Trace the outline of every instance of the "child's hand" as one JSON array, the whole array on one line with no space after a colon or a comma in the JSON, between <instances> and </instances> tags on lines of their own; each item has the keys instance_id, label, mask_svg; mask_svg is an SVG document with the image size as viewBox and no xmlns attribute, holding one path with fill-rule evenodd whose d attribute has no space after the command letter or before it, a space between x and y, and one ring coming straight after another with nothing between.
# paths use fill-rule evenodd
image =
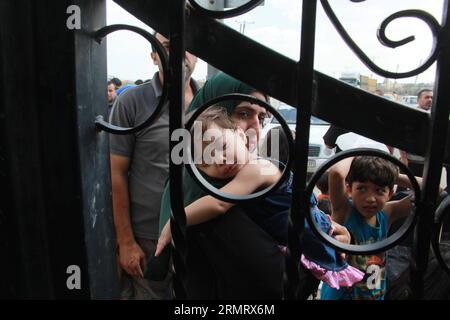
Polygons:
<instances>
[{"instance_id":1,"label":"child's hand","mask_svg":"<svg viewBox=\"0 0 450 320\"><path fill-rule=\"evenodd\" d=\"M158 241L155 253L155 256L159 256L161 252L162 252L166 245L168 245L172 240L170 225L170 219L165 225L162 230L159 238Z\"/></svg>"},{"instance_id":2,"label":"child's hand","mask_svg":"<svg viewBox=\"0 0 450 320\"><path fill-rule=\"evenodd\" d=\"M351 243L351 236L347 228L339 224L334 221L331 221L333 230L333 232L332 236L337 240L344 243L349 244ZM346 255L345 253L339 253L342 259L345 259Z\"/></svg>"}]
</instances>

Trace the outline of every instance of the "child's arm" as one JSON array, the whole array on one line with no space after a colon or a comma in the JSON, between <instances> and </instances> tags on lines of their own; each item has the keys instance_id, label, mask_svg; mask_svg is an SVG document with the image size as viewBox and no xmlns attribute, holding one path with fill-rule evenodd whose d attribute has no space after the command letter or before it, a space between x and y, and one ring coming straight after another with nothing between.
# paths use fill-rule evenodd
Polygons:
<instances>
[{"instance_id":1,"label":"child's arm","mask_svg":"<svg viewBox=\"0 0 450 320\"><path fill-rule=\"evenodd\" d=\"M258 160L253 163L245 165L230 182L220 189L220 191L234 195L247 195L253 192L259 188L269 186L275 183L280 178L281 174L279 170L269 161L265 160ZM205 196L190 204L185 209L186 211L187 225L195 225L209 220L227 212L235 204L223 201L211 196ZM260 174L263 172L266 172L270 174Z\"/></svg>"},{"instance_id":2,"label":"child's arm","mask_svg":"<svg viewBox=\"0 0 450 320\"><path fill-rule=\"evenodd\" d=\"M351 206L346 192L346 188L345 179L347 175L351 164L354 158L350 157L343 160L334 165L330 168L328 180L329 182L329 196L332 208L332 219L340 224L344 224L347 218L351 211Z\"/></svg>"},{"instance_id":3,"label":"child's arm","mask_svg":"<svg viewBox=\"0 0 450 320\"><path fill-rule=\"evenodd\" d=\"M413 206L412 201L412 196L407 196L402 199L395 201L391 201L386 204L384 210L389 220L389 226L398 219L408 216L411 212ZM412 184L409 178L406 174L399 174L396 182L400 186L408 188L412 188ZM422 187L422 177L415 177L420 187Z\"/></svg>"},{"instance_id":4,"label":"child's arm","mask_svg":"<svg viewBox=\"0 0 450 320\"><path fill-rule=\"evenodd\" d=\"M409 178L406 174L399 174L397 180L397 184L400 186L408 188L413 188L412 184ZM415 177L420 187L422 187L422 178L417 176Z\"/></svg>"},{"instance_id":5,"label":"child's arm","mask_svg":"<svg viewBox=\"0 0 450 320\"><path fill-rule=\"evenodd\" d=\"M412 195L410 195L405 197L400 200L395 201L391 201L386 204L384 210L386 214L388 217L389 223L389 227L394 222L399 219L407 216L410 214L413 207L412 200Z\"/></svg>"},{"instance_id":6,"label":"child's arm","mask_svg":"<svg viewBox=\"0 0 450 320\"><path fill-rule=\"evenodd\" d=\"M155 256L159 256L167 244L168 245L172 240L170 224L170 219L169 219L164 226L158 239L157 245L156 247Z\"/></svg>"},{"instance_id":7,"label":"child's arm","mask_svg":"<svg viewBox=\"0 0 450 320\"><path fill-rule=\"evenodd\" d=\"M399 150L400 154L399 160L404 164L407 166L408 166L407 152L403 150Z\"/></svg>"},{"instance_id":8,"label":"child's arm","mask_svg":"<svg viewBox=\"0 0 450 320\"><path fill-rule=\"evenodd\" d=\"M253 192L258 188L272 185L281 177L281 173L270 161L264 160L258 160L245 165L230 182L220 189L223 192L235 195L247 195ZM212 219L226 212L236 204L223 201L208 195L196 200L185 208L187 225L196 225ZM171 240L170 223L168 221L162 231L158 243L155 255L158 256L162 250ZM261 174L262 172L267 174Z\"/></svg>"}]
</instances>

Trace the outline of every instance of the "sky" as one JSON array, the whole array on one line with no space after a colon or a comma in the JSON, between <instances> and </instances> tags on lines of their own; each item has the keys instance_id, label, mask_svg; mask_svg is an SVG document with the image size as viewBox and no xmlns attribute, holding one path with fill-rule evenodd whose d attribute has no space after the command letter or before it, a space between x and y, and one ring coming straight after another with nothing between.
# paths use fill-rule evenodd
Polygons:
<instances>
[{"instance_id":1,"label":"sky","mask_svg":"<svg viewBox=\"0 0 450 320\"><path fill-rule=\"evenodd\" d=\"M368 0L357 3L347 0L330 0L330 4L344 27L353 39L375 63L386 70L402 72L414 69L426 59L431 50L433 41L431 33L427 25L419 19L405 18L395 20L387 27L387 36L394 41L413 35L416 37L415 41L396 49L385 48L378 40L376 33L379 26L390 14L403 10L420 9L429 12L440 24L442 19L443 0ZM243 15L224 20L225 24L238 31L242 31L242 27L245 23L245 35L250 38L294 60L298 60L300 48L301 0L265 0L264 4ZM343 72L356 72L377 78L380 83L384 78L370 71L349 48L341 38L325 14L318 0L316 24L315 69L336 78ZM128 31L121 31L108 35L108 75L130 80L151 78L157 69L150 59L150 44L138 35ZM149 31L153 30L131 15L111 0L107 0L107 25L121 23L137 26ZM422 74L411 78L396 80L400 82L433 82L435 75L435 64ZM193 75L195 79L206 79L207 64L200 59Z\"/></svg>"}]
</instances>

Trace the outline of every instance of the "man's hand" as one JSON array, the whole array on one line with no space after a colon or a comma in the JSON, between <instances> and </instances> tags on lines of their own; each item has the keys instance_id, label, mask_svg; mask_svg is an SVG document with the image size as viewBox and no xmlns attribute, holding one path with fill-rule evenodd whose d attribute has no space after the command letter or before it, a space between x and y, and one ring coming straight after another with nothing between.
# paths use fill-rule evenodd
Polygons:
<instances>
[{"instance_id":1,"label":"man's hand","mask_svg":"<svg viewBox=\"0 0 450 320\"><path fill-rule=\"evenodd\" d=\"M130 275L135 277L139 277L144 278L143 270L146 265L146 258L144 253L140 246L134 240L132 243L119 245L119 258L120 266Z\"/></svg>"},{"instance_id":2,"label":"man's hand","mask_svg":"<svg viewBox=\"0 0 450 320\"><path fill-rule=\"evenodd\" d=\"M158 240L157 247L156 246L155 256L159 256L160 254L163 250L172 240L170 225L170 220L168 220L161 232L161 234Z\"/></svg>"}]
</instances>

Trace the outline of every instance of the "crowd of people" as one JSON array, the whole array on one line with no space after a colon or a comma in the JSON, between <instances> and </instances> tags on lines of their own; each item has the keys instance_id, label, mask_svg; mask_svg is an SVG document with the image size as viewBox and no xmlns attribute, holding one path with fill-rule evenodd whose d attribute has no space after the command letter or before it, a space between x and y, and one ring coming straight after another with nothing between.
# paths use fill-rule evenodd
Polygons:
<instances>
[{"instance_id":1,"label":"crowd of people","mask_svg":"<svg viewBox=\"0 0 450 320\"><path fill-rule=\"evenodd\" d=\"M292 172L276 191L267 196L248 203L231 203L209 196L186 171L183 177L183 195L187 226L186 248L179 248L184 270L177 275L187 299L283 299L285 295L285 280L289 219L292 197ZM114 220L117 242L117 250L121 299L172 299L174 280L172 254L170 187L168 181L169 159L169 106L152 125L138 132L127 135L110 135L110 153ZM385 239L393 222L410 214L413 203L410 196L391 202L395 184L410 188L410 183L391 162L377 157L360 156L343 160L332 167L318 184L321 194L310 196L310 213L320 230L343 243L366 244ZM206 109L197 119L201 124L202 141L193 141L193 146L202 156L196 167L204 178L218 190L234 195L247 195L276 183L287 161L287 145L280 140L278 157L261 157L254 149L258 144L263 123L270 113L263 106L245 101L228 100ZM322 281L321 299L384 299L389 288L385 253L367 256L354 255L346 256L319 240L305 219L305 228L301 240L303 251L300 261L294 262L302 279L309 278L308 290L299 289L298 298L313 296ZM154 111L161 97L164 76L158 54L153 48L150 56L158 69L151 80L138 82L125 88L117 77L108 81L108 102L111 108L109 120L114 126L131 127L141 123ZM187 116L205 103L224 94L235 93L247 94L267 103L269 96L222 72L209 79L201 89L192 76L197 60L195 56L186 51L185 58L185 111ZM159 33L154 34L168 52L169 40Z\"/></svg>"},{"instance_id":2,"label":"crowd of people","mask_svg":"<svg viewBox=\"0 0 450 320\"><path fill-rule=\"evenodd\" d=\"M137 80L133 83L122 84L122 81L118 78L116 77L112 77L107 83L107 96L108 106L110 110L112 106L119 95L126 90L135 86L143 84L144 82L143 80L139 79ZM146 82L150 81L151 80L149 79L144 81Z\"/></svg>"}]
</instances>

